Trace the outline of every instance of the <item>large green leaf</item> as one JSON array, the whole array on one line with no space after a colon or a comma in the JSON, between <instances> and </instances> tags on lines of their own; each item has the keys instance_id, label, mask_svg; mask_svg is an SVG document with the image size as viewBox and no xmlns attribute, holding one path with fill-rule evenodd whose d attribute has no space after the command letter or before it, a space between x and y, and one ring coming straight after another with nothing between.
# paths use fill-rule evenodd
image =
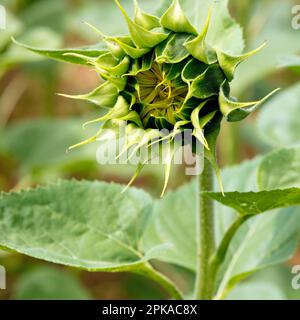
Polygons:
<instances>
[{"instance_id":1,"label":"large green leaf","mask_svg":"<svg viewBox=\"0 0 300 320\"><path fill-rule=\"evenodd\" d=\"M123 186L99 182L75 181L62 181L57 184L44 188L40 188L16 193L2 194L0 201L0 246L37 258L52 262L76 267L92 271L105 271L138 270L139 266L159 252L152 248L145 252L141 249L141 241L146 223L152 210L152 198L142 191L131 189L125 193L121 193Z\"/></svg>"},{"instance_id":2,"label":"large green leaf","mask_svg":"<svg viewBox=\"0 0 300 320\"><path fill-rule=\"evenodd\" d=\"M25 273L18 279L14 290L13 299L24 300L86 300L91 299L91 297L85 288L80 284L79 280L70 274L63 270L47 267L38 267Z\"/></svg>"},{"instance_id":3,"label":"large green leaf","mask_svg":"<svg viewBox=\"0 0 300 320\"><path fill-rule=\"evenodd\" d=\"M206 195L221 203L234 209L242 215L252 215L261 213L272 209L298 205L300 204L300 178L299 174L300 170L300 148L291 148L289 149L282 149L271 153L261 158L253 176L258 179L257 184L259 192L227 192L225 197L220 193L207 192Z\"/></svg>"},{"instance_id":4,"label":"large green leaf","mask_svg":"<svg viewBox=\"0 0 300 320\"><path fill-rule=\"evenodd\" d=\"M224 297L235 284L255 271L271 265L277 264L290 258L297 248L300 223L300 213L299 208L290 208L283 211L276 210L253 218L242 225L232 240L228 249L225 260L220 270L218 277L217 294L217 298Z\"/></svg>"},{"instance_id":5,"label":"large green leaf","mask_svg":"<svg viewBox=\"0 0 300 320\"><path fill-rule=\"evenodd\" d=\"M154 246L162 244L169 244L169 247L162 256L158 257L159 260L175 264L194 270L196 262L196 243L195 239L196 235L195 229L196 223L196 217L195 213L196 207L196 183L190 183L173 192L169 192L166 196L159 201L156 201L154 207L154 211L144 236L143 241L143 245L146 250Z\"/></svg>"},{"instance_id":6,"label":"large green leaf","mask_svg":"<svg viewBox=\"0 0 300 320\"><path fill-rule=\"evenodd\" d=\"M300 112L300 83L298 83L293 86L283 91L272 98L265 104L263 109L258 116L257 129L262 139L272 147L285 147L293 145L300 145L300 128L299 124Z\"/></svg>"},{"instance_id":7,"label":"large green leaf","mask_svg":"<svg viewBox=\"0 0 300 320\"><path fill-rule=\"evenodd\" d=\"M253 217L239 227L230 243L218 276L219 282L217 298L224 297L233 286L243 278L255 271L264 267L278 263L287 259L294 253L297 244L300 212L299 207L273 210L267 213ZM241 213L243 216L255 215L271 209L300 204L300 188L290 188L299 185L299 178L297 166L297 148L294 149L284 149L267 155L251 162L247 162L240 168L235 166L233 172L229 167L227 178L239 188L239 182L246 185L244 193L234 192L226 193L224 198L221 194L210 194L213 198ZM257 192L257 188L270 190ZM223 206L218 207L222 215ZM255 181L258 174L259 186ZM229 208L224 212L233 212ZM277 188L287 188L280 190L273 190ZM249 170L247 176L247 170L239 170L243 168Z\"/></svg>"},{"instance_id":8,"label":"large green leaf","mask_svg":"<svg viewBox=\"0 0 300 320\"><path fill-rule=\"evenodd\" d=\"M299 208L289 208L280 211L276 210L250 219L240 227L230 243L225 259L218 274L218 281L216 289L216 298L224 298L228 292L237 283L257 270L264 268L271 265L277 264L290 258L297 248L300 223L300 213Z\"/></svg>"},{"instance_id":9,"label":"large green leaf","mask_svg":"<svg viewBox=\"0 0 300 320\"><path fill-rule=\"evenodd\" d=\"M241 27L236 23L230 15L228 9L228 0L217 1L209 0L179 0L180 3L184 11L199 32L204 26L210 9L212 6L212 17L210 27L207 36L207 42L212 46L231 54L236 55L240 54L243 50L244 44L243 36ZM161 14L169 7L173 0L164 0L158 13Z\"/></svg>"},{"instance_id":10,"label":"large green leaf","mask_svg":"<svg viewBox=\"0 0 300 320\"><path fill-rule=\"evenodd\" d=\"M273 209L293 206L300 205L300 188L288 188L290 189L276 190L265 191L255 192L246 192L242 193L238 192L226 192L224 197L222 193L206 192L205 191L205 195L219 202L236 210L241 216L254 215L259 214Z\"/></svg>"},{"instance_id":11,"label":"large green leaf","mask_svg":"<svg viewBox=\"0 0 300 320\"><path fill-rule=\"evenodd\" d=\"M130 188L124 193L124 186L111 183L85 181L65 180L49 186L9 193L1 193L0 198L0 249L21 253L36 258L59 264L70 266L90 271L115 272L130 272L146 276L162 285L171 296L178 299L182 299L182 295L170 280L152 268L148 261L163 255L166 250L166 244L160 244L145 250L142 246L142 238L153 209L153 202L151 197L141 190Z\"/></svg>"}]
</instances>

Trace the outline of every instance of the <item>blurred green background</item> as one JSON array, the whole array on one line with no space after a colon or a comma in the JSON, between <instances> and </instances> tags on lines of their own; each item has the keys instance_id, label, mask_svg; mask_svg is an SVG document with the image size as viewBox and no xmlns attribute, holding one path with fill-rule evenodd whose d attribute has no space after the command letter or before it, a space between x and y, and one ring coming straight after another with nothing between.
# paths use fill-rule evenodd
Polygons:
<instances>
[{"instance_id":1,"label":"blurred green background","mask_svg":"<svg viewBox=\"0 0 300 320\"><path fill-rule=\"evenodd\" d=\"M35 46L48 48L73 47L96 43L100 39L81 21L86 21L98 27L104 32L110 34L124 33L127 27L112 0L0 0L7 13L7 28L0 31L0 190L9 191L51 182L60 178L95 179L127 183L135 169L129 166L99 166L96 161L96 146L90 145L66 154L66 149L90 134L89 130L82 131L81 124L87 119L92 119L98 111L94 105L57 96L59 92L74 94L88 92L98 84L99 80L96 74L87 68L45 60L14 45L10 40L12 36L25 43ZM268 44L265 49L240 67L233 85L234 94L241 99L257 99L275 88L280 87L286 92L287 105L291 102L296 116L286 119L280 113L280 101L274 99L272 103L279 105L272 112L272 117L282 117L283 124L290 133L273 131L271 120L265 121L269 111L258 112L242 123L223 125L218 150L221 167L235 164L271 150L280 143L284 146L299 142L300 126L296 119L300 119L300 97L299 74L291 68L281 67L286 65L300 53L300 30L294 30L291 25L292 16L291 9L298 2L291 0L231 0L230 9L233 16L244 28L244 34L248 49L252 49L267 39ZM7 269L7 290L0 290L0 299L159 299L165 297L159 287L142 277L126 274L88 273L43 262L20 255L0 251L0 264ZM280 281L289 286L291 276L288 265L261 272L257 277L263 297L265 292L272 292L269 298L287 298L276 295L274 283ZM156 166L148 166L134 184L157 196L162 188L163 169ZM161 264L160 268L175 277L182 288L187 288L193 279L189 271ZM188 179L180 166L175 166L169 188L173 189L182 184ZM154 13L158 0L140 0L143 7ZM287 289L289 298L300 298L300 294ZM130 10L132 6L131 0L125 0L121 3ZM291 263L300 263L300 257L296 256ZM242 298L242 290L238 295Z\"/></svg>"}]
</instances>

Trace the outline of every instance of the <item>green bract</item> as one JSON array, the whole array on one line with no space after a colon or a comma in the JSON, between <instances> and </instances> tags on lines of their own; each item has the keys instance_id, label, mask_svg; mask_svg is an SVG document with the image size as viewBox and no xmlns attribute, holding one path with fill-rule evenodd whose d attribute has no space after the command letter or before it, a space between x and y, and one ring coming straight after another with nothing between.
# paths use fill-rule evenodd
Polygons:
<instances>
[{"instance_id":1,"label":"green bract","mask_svg":"<svg viewBox=\"0 0 300 320\"><path fill-rule=\"evenodd\" d=\"M219 177L219 172L215 154L217 137L219 133L221 121L224 117L227 121L239 121L245 118L272 94L259 101L240 103L230 96L230 83L233 79L235 70L239 63L255 53L264 46L240 56L234 56L226 52L226 46L222 43L222 49L208 43L207 35L215 25L211 23L212 8L209 13L205 24L200 32L189 20L183 11L178 0L174 0L159 18L143 12L135 0L135 14L132 20L117 0L115 0L117 5L121 11L128 25L129 35L112 37L104 35L91 26L101 37L106 46L78 52L74 50L66 50L59 55L46 51L29 48L34 51L58 59L69 57L68 61L93 66L104 82L89 94L76 96L65 95L70 98L87 100L107 109L107 114L86 124L99 122L101 128L94 136L76 146L93 141L100 137L104 128L112 128L116 130L126 122L126 150L133 147L137 150L142 147L153 145L154 137L158 144L163 140L173 146L166 162L166 182L169 174L171 161L175 151L174 136L188 129L193 131L194 141L198 140L205 148L205 156L211 163ZM169 129L172 134L162 134L161 129ZM131 134L135 129L140 129L137 134ZM138 171L143 166L141 162Z\"/></svg>"}]
</instances>

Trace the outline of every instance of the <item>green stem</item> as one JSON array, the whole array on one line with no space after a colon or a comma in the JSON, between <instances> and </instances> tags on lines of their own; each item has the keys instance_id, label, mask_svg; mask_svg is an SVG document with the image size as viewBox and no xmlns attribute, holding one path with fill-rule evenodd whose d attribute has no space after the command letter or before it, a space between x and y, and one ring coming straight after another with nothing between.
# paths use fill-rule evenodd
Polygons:
<instances>
[{"instance_id":1,"label":"green stem","mask_svg":"<svg viewBox=\"0 0 300 320\"><path fill-rule=\"evenodd\" d=\"M196 232L197 240L197 262L196 279L194 297L196 299L207 300L212 299L213 291L213 283L209 277L209 262L215 248L214 229L214 220L213 201L209 198L203 195L201 191L213 191L213 171L209 162L205 159L204 170L198 180L198 191L197 228Z\"/></svg>"},{"instance_id":2,"label":"green stem","mask_svg":"<svg viewBox=\"0 0 300 320\"><path fill-rule=\"evenodd\" d=\"M216 278L219 268L223 262L225 258L228 248L232 239L240 227L249 217L250 216L239 216L230 227L226 233L225 234L219 246L214 254L211 258L210 260L209 271L209 277L214 284L216 279Z\"/></svg>"},{"instance_id":3,"label":"green stem","mask_svg":"<svg viewBox=\"0 0 300 320\"><path fill-rule=\"evenodd\" d=\"M165 276L153 268L149 263L145 263L138 273L151 279L160 284L169 295L171 297L174 299L178 300L182 300L184 299L182 294L173 282Z\"/></svg>"}]
</instances>

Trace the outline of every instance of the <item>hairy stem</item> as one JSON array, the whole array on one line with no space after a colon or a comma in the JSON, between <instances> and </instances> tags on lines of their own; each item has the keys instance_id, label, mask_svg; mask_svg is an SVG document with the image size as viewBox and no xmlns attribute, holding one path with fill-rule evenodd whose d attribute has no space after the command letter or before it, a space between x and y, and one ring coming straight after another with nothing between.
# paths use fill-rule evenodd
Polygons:
<instances>
[{"instance_id":1,"label":"hairy stem","mask_svg":"<svg viewBox=\"0 0 300 320\"><path fill-rule=\"evenodd\" d=\"M196 232L197 240L197 265L194 298L197 299L207 300L212 299L213 289L213 283L209 276L209 262L215 248L214 229L214 222L213 201L201 193L201 191L213 191L213 175L212 168L209 162L205 160L203 173L199 176L198 183L198 194L197 199L198 203L197 210L197 228Z\"/></svg>"}]
</instances>

